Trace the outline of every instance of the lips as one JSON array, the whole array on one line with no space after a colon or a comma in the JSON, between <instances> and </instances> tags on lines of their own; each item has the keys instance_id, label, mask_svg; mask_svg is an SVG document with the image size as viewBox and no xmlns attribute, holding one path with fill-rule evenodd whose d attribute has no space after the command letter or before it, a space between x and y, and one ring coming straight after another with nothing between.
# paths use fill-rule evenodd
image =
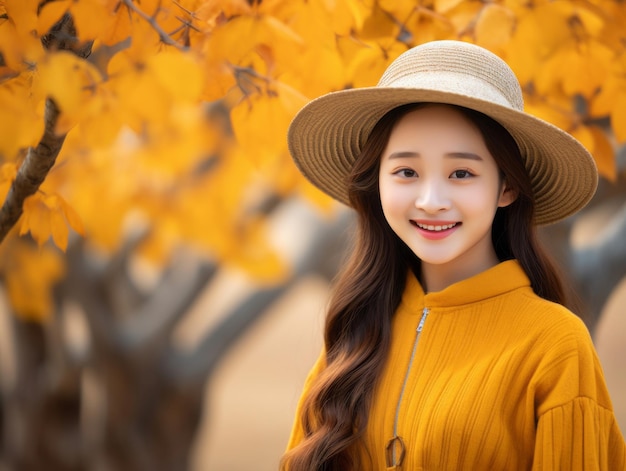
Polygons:
<instances>
[{"instance_id":1,"label":"lips","mask_svg":"<svg viewBox=\"0 0 626 471\"><path fill-rule=\"evenodd\" d=\"M416 227L417 231L425 238L429 240L435 240L433 241L444 239L453 233L461 226L461 222L445 221L431 221L419 220L421 221L410 220L411 224Z\"/></svg>"}]
</instances>

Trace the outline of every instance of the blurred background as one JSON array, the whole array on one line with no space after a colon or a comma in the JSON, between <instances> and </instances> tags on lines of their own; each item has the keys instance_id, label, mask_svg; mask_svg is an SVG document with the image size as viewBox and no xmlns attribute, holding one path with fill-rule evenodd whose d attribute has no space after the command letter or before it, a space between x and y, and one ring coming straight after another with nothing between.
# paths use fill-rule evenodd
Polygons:
<instances>
[{"instance_id":1,"label":"blurred background","mask_svg":"<svg viewBox=\"0 0 626 471\"><path fill-rule=\"evenodd\" d=\"M290 119L307 101L332 90L374 85L388 64L405 49L429 40L455 38L480 44L506 59L522 83L527 110L573 134L593 153L600 175L598 192L585 211L541 231L541 238L567 276L600 355L621 429L626 430L626 37L626 3L617 1L539 1L237 0L0 0L0 263L0 470L275 470L285 446L304 379L319 352L329 288L350 244L352 214L310 186L292 164L285 142Z\"/></svg>"}]
</instances>

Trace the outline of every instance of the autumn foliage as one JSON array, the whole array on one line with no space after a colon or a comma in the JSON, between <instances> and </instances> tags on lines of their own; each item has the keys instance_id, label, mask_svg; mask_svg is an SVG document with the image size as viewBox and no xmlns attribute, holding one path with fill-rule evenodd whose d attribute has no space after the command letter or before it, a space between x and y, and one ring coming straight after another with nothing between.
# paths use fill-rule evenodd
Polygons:
<instances>
[{"instance_id":1,"label":"autumn foliage","mask_svg":"<svg viewBox=\"0 0 626 471\"><path fill-rule=\"evenodd\" d=\"M274 198L300 194L322 209L331 209L331 202L305 182L289 159L285 136L290 119L305 102L331 90L374 85L389 62L409 47L433 39L457 38L481 44L503 57L512 67L523 85L527 110L572 133L592 151L604 179L616 180L615 144L626 142L626 2L617 1L537 1L279 0L0 0L0 202L5 200L28 153L41 142L45 126L45 102L50 98L60 112L53 131L66 138L54 165L37 191L23 201L23 214L0 246L0 272L13 310L24 318L45 319L51 310L49 290L65 273L63 252L74 237L83 237L93 250L105 256L118 250L130 235L140 230L146 233L136 255L156 266L164 265L179 246L192 247L199 255L237 266L259 277L279 279L289 268L267 240L264 204ZM64 47L46 44L46 37L55 24L69 16L74 28ZM83 57L76 50L87 47L90 52Z\"/></svg>"}]
</instances>

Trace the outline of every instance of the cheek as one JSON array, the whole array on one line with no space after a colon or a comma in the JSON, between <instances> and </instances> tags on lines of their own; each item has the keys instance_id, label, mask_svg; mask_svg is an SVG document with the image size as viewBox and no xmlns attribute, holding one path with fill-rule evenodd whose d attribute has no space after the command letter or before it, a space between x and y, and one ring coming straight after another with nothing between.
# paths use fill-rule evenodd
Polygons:
<instances>
[{"instance_id":1,"label":"cheek","mask_svg":"<svg viewBox=\"0 0 626 471\"><path fill-rule=\"evenodd\" d=\"M411 195L407 188L404 188L393 185L382 183L379 187L381 204L384 212L386 215L396 213L405 210L408 204L410 203Z\"/></svg>"},{"instance_id":2,"label":"cheek","mask_svg":"<svg viewBox=\"0 0 626 471\"><path fill-rule=\"evenodd\" d=\"M477 187L463 193L457 199L458 204L464 208L465 212L483 216L486 217L490 217L496 210L498 206L498 196L489 191L485 191L485 188Z\"/></svg>"}]
</instances>

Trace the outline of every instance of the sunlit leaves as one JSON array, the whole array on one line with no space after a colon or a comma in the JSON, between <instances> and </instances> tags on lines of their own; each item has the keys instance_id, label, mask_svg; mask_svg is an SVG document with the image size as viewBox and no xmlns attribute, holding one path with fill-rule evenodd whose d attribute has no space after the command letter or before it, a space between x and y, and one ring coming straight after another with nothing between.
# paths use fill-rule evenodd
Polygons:
<instances>
[{"instance_id":1,"label":"sunlit leaves","mask_svg":"<svg viewBox=\"0 0 626 471\"><path fill-rule=\"evenodd\" d=\"M0 201L4 201L9 191L11 184L15 178L17 174L17 169L15 165L10 163L4 163L0 168Z\"/></svg>"},{"instance_id":2,"label":"sunlit leaves","mask_svg":"<svg viewBox=\"0 0 626 471\"><path fill-rule=\"evenodd\" d=\"M277 159L287 157L286 146L286 139L276 139L277 135L286 136L288 126L291 119L297 110L307 102L306 98L300 95L293 89L283 86L267 93L260 93L249 96L245 99L231 111L231 118L234 132L240 146L249 155L251 160L257 163L260 167ZM272 132L268 133L269 128Z\"/></svg>"},{"instance_id":3,"label":"sunlit leaves","mask_svg":"<svg viewBox=\"0 0 626 471\"><path fill-rule=\"evenodd\" d=\"M611 123L616 135L617 139L621 142L626 142L626 90L622 90L622 92L618 95L617 95L615 104L611 111L610 118L611 116Z\"/></svg>"},{"instance_id":4,"label":"sunlit leaves","mask_svg":"<svg viewBox=\"0 0 626 471\"><path fill-rule=\"evenodd\" d=\"M501 5L493 3L486 5L481 11L475 26L475 33L476 43L488 49L497 51L510 40L515 26L515 17L511 10Z\"/></svg>"},{"instance_id":5,"label":"sunlit leaves","mask_svg":"<svg viewBox=\"0 0 626 471\"><path fill-rule=\"evenodd\" d=\"M80 217L72 207L58 194L46 195L38 193L28 198L27 198L24 204L24 215L20 221L19 235L30 233L34 240L41 246L51 237L57 247L63 250L67 247L69 232L68 225L80 234L84 236L84 231L82 221Z\"/></svg>"},{"instance_id":6,"label":"sunlit leaves","mask_svg":"<svg viewBox=\"0 0 626 471\"><path fill-rule=\"evenodd\" d=\"M116 112L121 115L124 122L139 133L145 122L165 122L177 103L197 102L203 90L204 74L198 62L190 56L173 51L169 51L136 59L124 51L116 55L109 64L108 73L111 78L105 86L115 103Z\"/></svg>"},{"instance_id":7,"label":"sunlit leaves","mask_svg":"<svg viewBox=\"0 0 626 471\"><path fill-rule=\"evenodd\" d=\"M38 65L33 91L36 96L52 98L61 110L61 116L57 128L58 134L66 134L84 115L84 110L88 108L90 101L95 94L95 90L101 79L100 74L94 66L87 62L68 52L58 52L47 55Z\"/></svg>"},{"instance_id":8,"label":"sunlit leaves","mask_svg":"<svg viewBox=\"0 0 626 471\"><path fill-rule=\"evenodd\" d=\"M606 79L612 60L612 51L600 43L594 41L578 45L574 48L563 48L553 54L543 65L540 72L536 74L535 82L538 91L543 94L549 94L556 85L562 87L563 92L570 96L578 94L590 99L602 85Z\"/></svg>"},{"instance_id":9,"label":"sunlit leaves","mask_svg":"<svg viewBox=\"0 0 626 471\"><path fill-rule=\"evenodd\" d=\"M587 147L594 157L597 165L599 174L610 181L615 182L617 175L617 168L614 149L605 131L597 126L581 127L572 131L572 134Z\"/></svg>"},{"instance_id":10,"label":"sunlit leaves","mask_svg":"<svg viewBox=\"0 0 626 471\"><path fill-rule=\"evenodd\" d=\"M70 7L73 3L72 0L60 0L46 3L40 10L37 16L37 32L39 36L42 36L49 32L55 23L60 20L62 16L68 12Z\"/></svg>"},{"instance_id":11,"label":"sunlit leaves","mask_svg":"<svg viewBox=\"0 0 626 471\"><path fill-rule=\"evenodd\" d=\"M31 67L43 56L43 48L37 36L32 32L37 30L38 19L36 14L37 6L37 0L5 0L3 3L8 19L0 19L0 51L7 67L14 72L21 72Z\"/></svg>"},{"instance_id":12,"label":"sunlit leaves","mask_svg":"<svg viewBox=\"0 0 626 471\"><path fill-rule=\"evenodd\" d=\"M31 80L27 73L0 83L0 162L4 159L14 159L20 150L37 144L43 133L43 113L41 109L42 102L32 95L31 88Z\"/></svg>"},{"instance_id":13,"label":"sunlit leaves","mask_svg":"<svg viewBox=\"0 0 626 471\"><path fill-rule=\"evenodd\" d=\"M540 71L544 61L552 55L562 44L567 43L571 36L571 32L568 26L568 17L571 12L571 2L547 2L539 5L518 9L515 32L507 48L506 59L518 76L523 85L532 81L536 73Z\"/></svg>"},{"instance_id":14,"label":"sunlit leaves","mask_svg":"<svg viewBox=\"0 0 626 471\"><path fill-rule=\"evenodd\" d=\"M432 39L459 39L478 43L506 59L522 82L527 110L571 133L592 151L602 177L614 181L617 174L613 142L626 142L626 3L568 1L390 0L266 0L257 3L244 0L55 0L40 7L40 0L0 0L0 200L4 198L28 147L36 145L43 132L43 103L51 97L62 111L56 132L68 134L57 164L38 193L25 201L23 217L5 246L17 247L18 233L29 234L39 248L3 250L0 270L7 281L13 307L24 315L43 316L49 311L47 289L62 273L60 258L48 255L51 244L65 249L75 231L104 253L120 250L129 234L139 228L147 232L138 254L156 264L165 264L181 245L191 246L202 255L232 264L262 278L278 278L288 270L288 262L279 259L266 238L268 223L263 204L273 197L303 196L319 208L331 210L332 201L307 182L292 165L286 147L286 131L292 117L305 102L331 90L375 85L387 65L407 48ZM66 13L73 17L78 45L93 40L91 57L83 61L69 52L43 49L41 39Z\"/></svg>"},{"instance_id":15,"label":"sunlit leaves","mask_svg":"<svg viewBox=\"0 0 626 471\"><path fill-rule=\"evenodd\" d=\"M11 240L9 246L0 247L0 269L3 273L10 303L15 311L24 318L36 321L45 321L51 313L52 301L51 286L64 276L65 268L63 260L56 250L46 247L38 248L19 240Z\"/></svg>"},{"instance_id":16,"label":"sunlit leaves","mask_svg":"<svg viewBox=\"0 0 626 471\"><path fill-rule=\"evenodd\" d=\"M79 36L83 41L96 39L102 37L111 40L110 28L115 28L116 22L116 11L122 15L128 15L124 8L120 8L119 2L106 0L82 0L79 2L73 2L69 10L74 20ZM122 38L113 38L117 40Z\"/></svg>"},{"instance_id":17,"label":"sunlit leaves","mask_svg":"<svg viewBox=\"0 0 626 471\"><path fill-rule=\"evenodd\" d=\"M445 14L462 3L462 0L434 0L434 8L437 12Z\"/></svg>"}]
</instances>

